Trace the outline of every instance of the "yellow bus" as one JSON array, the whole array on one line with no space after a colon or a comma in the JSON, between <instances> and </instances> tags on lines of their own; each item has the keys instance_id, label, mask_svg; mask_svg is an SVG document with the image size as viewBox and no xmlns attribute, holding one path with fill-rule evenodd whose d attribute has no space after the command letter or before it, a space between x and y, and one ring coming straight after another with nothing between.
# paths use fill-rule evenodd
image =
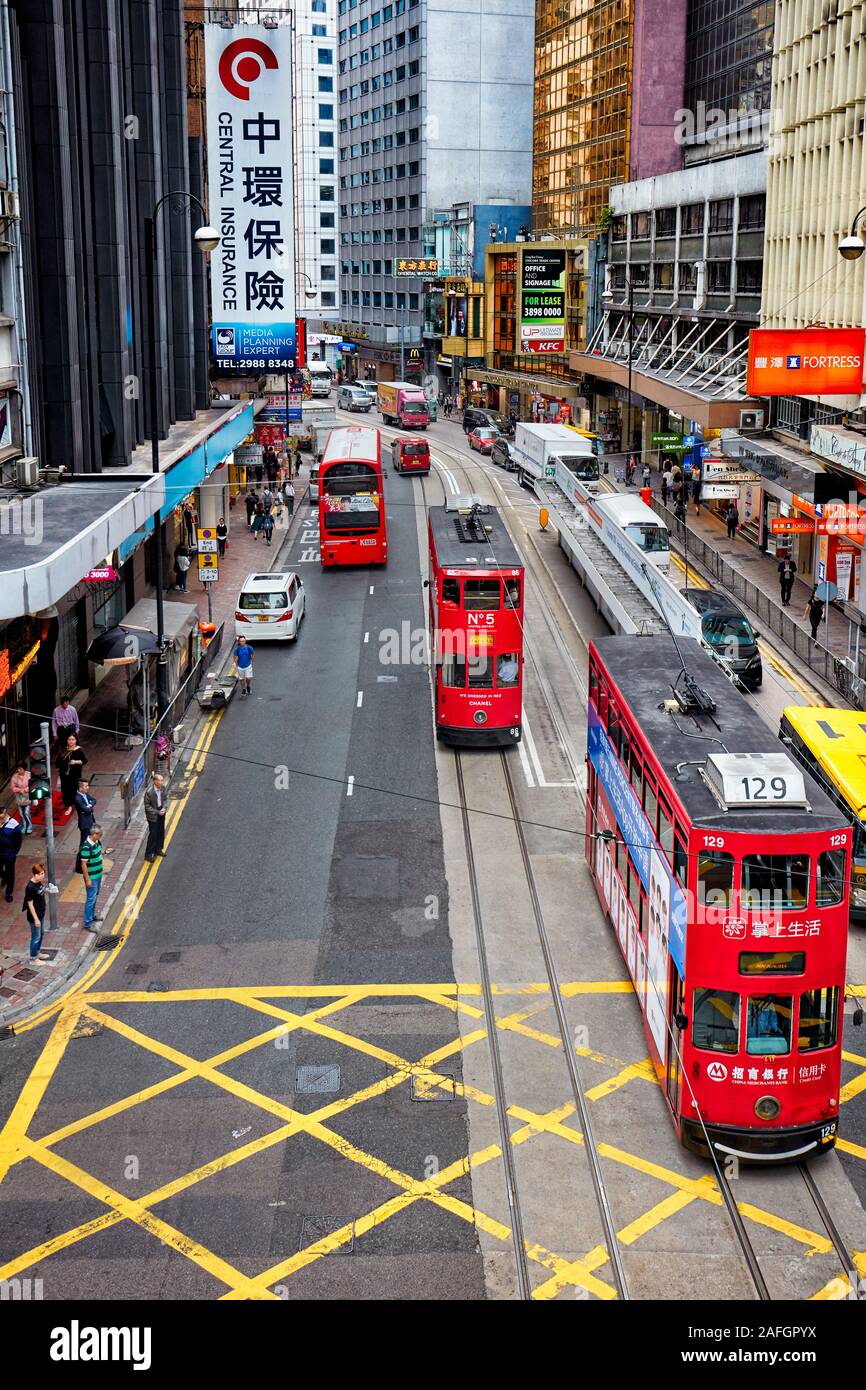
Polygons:
<instances>
[{"instance_id":1,"label":"yellow bus","mask_svg":"<svg viewBox=\"0 0 866 1390\"><path fill-rule=\"evenodd\" d=\"M811 773L848 818L853 828L853 858L850 905L850 917L853 922L866 923L866 713L851 709L815 706L789 706L784 709L780 727L780 737L800 763Z\"/></svg>"}]
</instances>

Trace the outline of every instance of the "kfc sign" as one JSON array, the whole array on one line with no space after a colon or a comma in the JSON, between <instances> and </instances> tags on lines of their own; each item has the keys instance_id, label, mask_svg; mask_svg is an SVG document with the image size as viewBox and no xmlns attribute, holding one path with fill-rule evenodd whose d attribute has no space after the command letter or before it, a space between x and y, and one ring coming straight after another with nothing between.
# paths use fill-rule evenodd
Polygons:
<instances>
[{"instance_id":1,"label":"kfc sign","mask_svg":"<svg viewBox=\"0 0 866 1390\"><path fill-rule=\"evenodd\" d=\"M753 397L812 395L845 396L862 394L864 378L864 329L807 328L792 330L757 329L750 331L747 378L747 394Z\"/></svg>"}]
</instances>

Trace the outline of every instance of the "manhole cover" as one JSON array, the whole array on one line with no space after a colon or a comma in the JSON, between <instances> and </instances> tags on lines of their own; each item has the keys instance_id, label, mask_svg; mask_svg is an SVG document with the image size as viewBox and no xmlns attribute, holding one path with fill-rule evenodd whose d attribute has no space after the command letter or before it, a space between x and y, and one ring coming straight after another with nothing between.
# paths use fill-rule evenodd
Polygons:
<instances>
[{"instance_id":1,"label":"manhole cover","mask_svg":"<svg viewBox=\"0 0 866 1390\"><path fill-rule=\"evenodd\" d=\"M453 1074L441 1073L442 1081L438 1083L412 1075L410 1086L410 1094L411 1100L421 1102L450 1102L456 1097L456 1079Z\"/></svg>"},{"instance_id":2,"label":"manhole cover","mask_svg":"<svg viewBox=\"0 0 866 1390\"><path fill-rule=\"evenodd\" d=\"M337 1064L299 1065L296 1070L296 1091L300 1093L334 1093L339 1092L341 1079L340 1066Z\"/></svg>"},{"instance_id":3,"label":"manhole cover","mask_svg":"<svg viewBox=\"0 0 866 1390\"><path fill-rule=\"evenodd\" d=\"M14 973L13 978L23 981L28 981L35 978L37 972L28 968L24 968Z\"/></svg>"},{"instance_id":4,"label":"manhole cover","mask_svg":"<svg viewBox=\"0 0 866 1390\"><path fill-rule=\"evenodd\" d=\"M159 957L159 963L175 963L181 959L181 951L170 951L162 953Z\"/></svg>"},{"instance_id":5,"label":"manhole cover","mask_svg":"<svg viewBox=\"0 0 866 1390\"><path fill-rule=\"evenodd\" d=\"M331 1236L335 1229L340 1229L344 1223L322 1217L304 1217L302 1223L299 1247L299 1251L325 1241ZM324 1251L325 1255L349 1255L353 1253L355 1239L354 1222L351 1222L352 1229L350 1238Z\"/></svg>"},{"instance_id":6,"label":"manhole cover","mask_svg":"<svg viewBox=\"0 0 866 1390\"><path fill-rule=\"evenodd\" d=\"M149 981L147 988L147 992L169 992L169 986L167 982L157 981Z\"/></svg>"}]
</instances>

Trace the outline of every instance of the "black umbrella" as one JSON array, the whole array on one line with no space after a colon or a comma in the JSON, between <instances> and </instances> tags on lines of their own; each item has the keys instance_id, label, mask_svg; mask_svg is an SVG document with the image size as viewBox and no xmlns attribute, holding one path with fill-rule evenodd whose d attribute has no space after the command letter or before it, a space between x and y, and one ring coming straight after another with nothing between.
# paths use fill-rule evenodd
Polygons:
<instances>
[{"instance_id":1,"label":"black umbrella","mask_svg":"<svg viewBox=\"0 0 866 1390\"><path fill-rule=\"evenodd\" d=\"M144 654L157 654L160 650L156 637L148 630L127 628L119 624L106 630L94 639L86 653L87 660L100 664L112 666L132 665Z\"/></svg>"}]
</instances>

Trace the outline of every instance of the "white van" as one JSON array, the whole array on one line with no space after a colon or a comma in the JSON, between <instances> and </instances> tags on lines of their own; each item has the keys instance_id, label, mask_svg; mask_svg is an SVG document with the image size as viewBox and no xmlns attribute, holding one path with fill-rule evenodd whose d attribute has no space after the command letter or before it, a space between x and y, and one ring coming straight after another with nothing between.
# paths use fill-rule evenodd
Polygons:
<instances>
[{"instance_id":1,"label":"white van","mask_svg":"<svg viewBox=\"0 0 866 1390\"><path fill-rule=\"evenodd\" d=\"M316 360L307 362L307 370L310 376L311 388L311 393L314 398L325 398L331 396L332 374L331 368L326 362Z\"/></svg>"},{"instance_id":2,"label":"white van","mask_svg":"<svg viewBox=\"0 0 866 1390\"><path fill-rule=\"evenodd\" d=\"M342 409L352 411L369 412L372 405L372 396L362 388L352 384L343 384L338 388L337 397L337 406Z\"/></svg>"},{"instance_id":3,"label":"white van","mask_svg":"<svg viewBox=\"0 0 866 1390\"><path fill-rule=\"evenodd\" d=\"M237 600L235 615L235 638L243 636L254 644L263 640L295 640L305 611L305 591L299 576L291 572L272 572L264 574L251 573L244 581Z\"/></svg>"},{"instance_id":4,"label":"white van","mask_svg":"<svg viewBox=\"0 0 866 1390\"><path fill-rule=\"evenodd\" d=\"M592 505L603 518L602 533L603 540L612 531L623 533L643 552L650 563L664 571L668 570L670 562L670 550L668 529L655 512L637 497L621 494L594 497Z\"/></svg>"}]
</instances>

